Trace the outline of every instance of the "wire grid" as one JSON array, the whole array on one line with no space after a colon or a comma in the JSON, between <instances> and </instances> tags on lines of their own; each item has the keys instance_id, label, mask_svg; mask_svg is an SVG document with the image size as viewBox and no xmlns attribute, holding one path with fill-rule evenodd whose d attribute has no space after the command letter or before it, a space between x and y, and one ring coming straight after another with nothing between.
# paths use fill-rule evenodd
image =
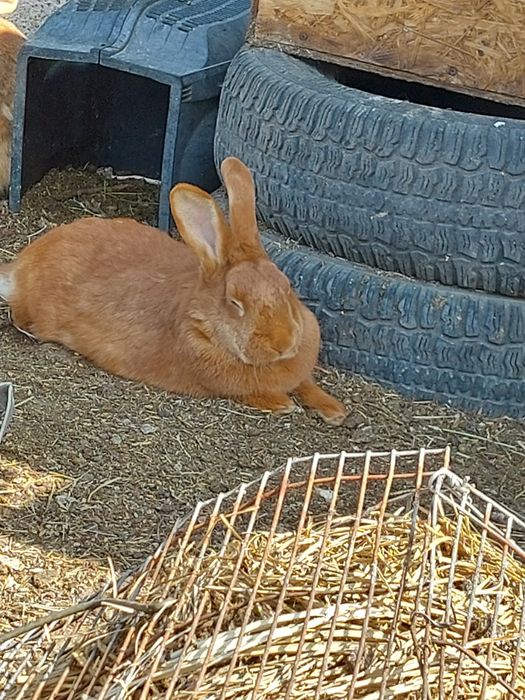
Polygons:
<instances>
[{"instance_id":1,"label":"wire grid","mask_svg":"<svg viewBox=\"0 0 525 700\"><path fill-rule=\"evenodd\" d=\"M232 696L228 686L236 669L243 663L241 641L252 629L273 546L280 533L294 531L293 547L282 576L280 594L273 603L275 612L261 636L264 648L257 673L252 675L248 698L270 697L263 685L264 668L279 633L277 621L286 611L285 598L303 543L309 537L312 516L323 522L322 540L303 591L305 604L297 615L295 660L276 698L293 698L299 669L308 659L307 629L316 621L315 597L331 529L336 523L347 522L346 553L338 586L326 595L324 613L331 622L320 665L316 667L315 687L305 698L393 698L388 681L396 672L395 633L413 551L407 548L400 581L396 583L390 635L384 642L384 667L380 687L367 696L358 680L369 664L368 643L374 638L370 625L378 580L381 539L389 512L405 513L410 521L409 542L414 543L416 525L422 517L434 528L445 513L455 523L448 570L449 591L455 576L465 523L479 530L481 544L471 579L462 644L448 641L447 630L454 613L451 596L441 619L433 612L433 594L438 574L434 545L425 548L413 615L422 618L426 631L417 656L419 682L410 698L467 698L460 682L445 690L444 671L447 651L453 650L458 680L466 663L479 662L483 679L473 698L525 698L517 689L525 632L525 603L521 596L519 631L507 645L513 657L512 671L501 677L490 666L498 651L500 585L512 560L525 564L525 553L520 544L525 535L525 522L449 470L449 448L398 451L346 453L291 459L283 468L210 501L199 503L191 515L178 522L162 545L138 570L108 583L104 590L73 608L34 625L0 637L0 699L67 700L174 698L202 698L224 700ZM330 669L341 651L337 641L337 621L344 608L359 529L368 519L375 512L373 558L367 575L368 587L367 604L356 614L361 626L359 637L350 650L351 671L347 686L339 692L330 691ZM475 650L468 650L469 634L475 623L479 579L485 542L497 542L502 552L500 568L494 582L492 614L484 623L491 640L485 657L476 661ZM213 595L213 572L203 570L209 553L218 567L227 556L233 542L237 545L228 590L212 626L206 617L204 588ZM252 588L238 595L242 569L248 554L250 538L263 529L268 535L257 565L257 578ZM216 692L202 690L207 671L217 667L217 649L221 647L227 661L224 682ZM180 565L187 553L192 544L192 573L177 592L177 565L162 579L167 560ZM428 664L431 642L439 646L438 695L432 695L428 680L437 671ZM181 669L193 653L195 662L191 678L183 677ZM238 636L228 638L228 623L235 612ZM161 690L157 680L167 659L172 659ZM197 651L199 632L208 624L207 643ZM187 615L188 599L192 604L192 615ZM176 638L178 654L173 651Z\"/></svg>"}]
</instances>

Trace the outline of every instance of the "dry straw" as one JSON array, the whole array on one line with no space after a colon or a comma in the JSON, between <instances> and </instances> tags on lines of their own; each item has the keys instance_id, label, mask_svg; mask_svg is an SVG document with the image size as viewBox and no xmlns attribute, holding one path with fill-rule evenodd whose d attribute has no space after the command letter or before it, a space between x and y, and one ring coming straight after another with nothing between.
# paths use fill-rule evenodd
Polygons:
<instances>
[{"instance_id":1,"label":"dry straw","mask_svg":"<svg viewBox=\"0 0 525 700\"><path fill-rule=\"evenodd\" d=\"M509 513L505 530L494 524L495 505L472 488L440 471L432 491L422 485L426 474L421 454L415 473L396 473L396 454L381 477L371 472L372 457L366 457L363 474L344 474L348 456L343 454L331 478L319 476L317 455L306 479L289 483L286 470L277 487L271 487L269 474L262 478L254 498L242 487L231 505L219 497L206 517L198 507L186 528L161 547L148 566L123 584L113 583L112 592L73 610L83 627L68 635L56 616L47 633L61 649L47 667L29 664L3 696L60 700L68 698L155 698L248 700L252 698L307 700L314 698L442 698L458 700L473 698L525 698L525 661L522 657L525 567L520 549L510 537L514 520ZM383 491L379 505L366 508L366 497L374 481ZM295 529L285 529L278 518L288 509L295 513ZM416 486L410 492L391 490L402 476ZM85 617L85 611L98 605L104 608L95 618ZM315 504L325 500L325 513L312 516ZM338 515L346 504L353 516ZM352 494L345 492L348 485L357 487ZM474 496L481 499L482 508L474 504ZM263 514L264 503L273 507Z\"/></svg>"}]
</instances>

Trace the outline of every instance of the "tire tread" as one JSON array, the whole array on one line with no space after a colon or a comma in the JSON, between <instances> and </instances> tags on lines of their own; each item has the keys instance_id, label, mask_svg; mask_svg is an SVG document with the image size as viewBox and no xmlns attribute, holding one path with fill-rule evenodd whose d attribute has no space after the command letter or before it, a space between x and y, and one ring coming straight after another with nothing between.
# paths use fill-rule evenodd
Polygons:
<instances>
[{"instance_id":1,"label":"tire tread","mask_svg":"<svg viewBox=\"0 0 525 700\"><path fill-rule=\"evenodd\" d=\"M216 136L216 159L236 154L252 168L256 178L259 212L263 220L281 233L324 252L422 280L524 298L525 292L525 126L520 121L425 107L377 96L337 84L303 61L270 50L245 48L233 59L222 92Z\"/></svg>"}]
</instances>

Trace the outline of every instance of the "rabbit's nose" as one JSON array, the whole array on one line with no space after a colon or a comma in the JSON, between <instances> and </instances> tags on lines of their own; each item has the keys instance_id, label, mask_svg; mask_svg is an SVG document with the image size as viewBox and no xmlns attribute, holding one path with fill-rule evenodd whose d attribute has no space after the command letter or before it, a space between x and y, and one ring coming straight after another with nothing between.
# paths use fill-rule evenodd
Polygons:
<instances>
[{"instance_id":1,"label":"rabbit's nose","mask_svg":"<svg viewBox=\"0 0 525 700\"><path fill-rule=\"evenodd\" d=\"M281 358L289 357L294 354L297 341L296 334L291 330L287 324L275 323L269 338L269 344L273 351Z\"/></svg>"},{"instance_id":2,"label":"rabbit's nose","mask_svg":"<svg viewBox=\"0 0 525 700\"><path fill-rule=\"evenodd\" d=\"M288 350L280 354L280 359L284 360L294 358L297 353L297 349L296 345L292 345Z\"/></svg>"},{"instance_id":3,"label":"rabbit's nose","mask_svg":"<svg viewBox=\"0 0 525 700\"><path fill-rule=\"evenodd\" d=\"M294 339L287 338L287 340L280 343L274 343L271 348L278 354L280 359L287 359L294 356L296 352L296 343Z\"/></svg>"}]
</instances>

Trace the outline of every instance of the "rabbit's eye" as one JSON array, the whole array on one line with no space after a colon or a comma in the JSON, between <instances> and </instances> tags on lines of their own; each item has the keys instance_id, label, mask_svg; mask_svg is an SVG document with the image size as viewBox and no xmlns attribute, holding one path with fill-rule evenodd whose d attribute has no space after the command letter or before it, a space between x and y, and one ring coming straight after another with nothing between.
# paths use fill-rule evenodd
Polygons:
<instances>
[{"instance_id":1,"label":"rabbit's eye","mask_svg":"<svg viewBox=\"0 0 525 700\"><path fill-rule=\"evenodd\" d=\"M233 298L229 298L229 303L236 309L240 316L243 316L245 312L244 306L243 306L242 302L237 299Z\"/></svg>"}]
</instances>

